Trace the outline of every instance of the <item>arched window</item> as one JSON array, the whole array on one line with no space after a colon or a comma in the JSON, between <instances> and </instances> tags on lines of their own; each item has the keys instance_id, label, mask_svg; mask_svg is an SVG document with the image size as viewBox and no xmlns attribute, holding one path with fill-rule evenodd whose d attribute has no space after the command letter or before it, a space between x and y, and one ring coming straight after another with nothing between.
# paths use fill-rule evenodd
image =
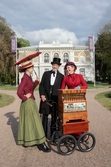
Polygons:
<instances>
[{"instance_id":1,"label":"arched window","mask_svg":"<svg viewBox=\"0 0 111 167\"><path fill-rule=\"evenodd\" d=\"M68 53L64 53L63 58L63 62L67 62L69 59L69 57Z\"/></svg>"},{"instance_id":2,"label":"arched window","mask_svg":"<svg viewBox=\"0 0 111 167\"><path fill-rule=\"evenodd\" d=\"M59 54L58 53L54 53L54 57L59 58Z\"/></svg>"},{"instance_id":3,"label":"arched window","mask_svg":"<svg viewBox=\"0 0 111 167\"><path fill-rule=\"evenodd\" d=\"M49 63L49 55L50 54L46 53L44 55L44 63Z\"/></svg>"},{"instance_id":4,"label":"arched window","mask_svg":"<svg viewBox=\"0 0 111 167\"><path fill-rule=\"evenodd\" d=\"M86 61L86 57L84 52L80 52L79 55L79 62L81 63L85 63Z\"/></svg>"}]
</instances>

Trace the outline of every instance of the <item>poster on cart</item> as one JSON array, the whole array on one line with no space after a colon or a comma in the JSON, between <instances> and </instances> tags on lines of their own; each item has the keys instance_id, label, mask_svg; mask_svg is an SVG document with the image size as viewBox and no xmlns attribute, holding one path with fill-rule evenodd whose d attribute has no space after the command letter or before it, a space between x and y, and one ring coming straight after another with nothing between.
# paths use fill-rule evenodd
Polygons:
<instances>
[{"instance_id":1,"label":"poster on cart","mask_svg":"<svg viewBox=\"0 0 111 167\"><path fill-rule=\"evenodd\" d=\"M86 102L80 102L78 103L65 103L64 106L64 111L67 112L81 111L87 110L86 109Z\"/></svg>"}]
</instances>

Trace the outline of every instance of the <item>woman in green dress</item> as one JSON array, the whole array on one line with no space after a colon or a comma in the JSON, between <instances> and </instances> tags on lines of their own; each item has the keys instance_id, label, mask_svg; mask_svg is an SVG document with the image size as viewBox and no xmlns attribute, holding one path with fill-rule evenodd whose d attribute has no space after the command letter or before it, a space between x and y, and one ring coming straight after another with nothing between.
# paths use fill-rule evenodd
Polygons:
<instances>
[{"instance_id":1,"label":"woman in green dress","mask_svg":"<svg viewBox=\"0 0 111 167\"><path fill-rule=\"evenodd\" d=\"M46 139L42 124L40 116L38 110L35 100L34 93L33 95L34 90L39 83L39 79L37 78L33 83L31 75L34 69L34 66L31 61L26 61L22 63L20 69L19 67L19 72L24 72L24 74L18 87L17 94L22 101L21 101L19 117L18 134L18 145L23 145L21 146L27 147L36 145L37 146L39 150L41 150L45 152L50 152L51 150L47 147L45 143Z\"/></svg>"}]
</instances>

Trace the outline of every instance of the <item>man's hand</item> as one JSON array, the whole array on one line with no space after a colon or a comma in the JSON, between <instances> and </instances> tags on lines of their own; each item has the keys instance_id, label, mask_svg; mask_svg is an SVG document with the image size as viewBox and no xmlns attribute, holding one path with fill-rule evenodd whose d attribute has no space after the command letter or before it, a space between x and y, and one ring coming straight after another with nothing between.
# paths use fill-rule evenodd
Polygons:
<instances>
[{"instance_id":1,"label":"man's hand","mask_svg":"<svg viewBox=\"0 0 111 167\"><path fill-rule=\"evenodd\" d=\"M47 100L46 99L45 95L41 95L41 99L43 102Z\"/></svg>"}]
</instances>

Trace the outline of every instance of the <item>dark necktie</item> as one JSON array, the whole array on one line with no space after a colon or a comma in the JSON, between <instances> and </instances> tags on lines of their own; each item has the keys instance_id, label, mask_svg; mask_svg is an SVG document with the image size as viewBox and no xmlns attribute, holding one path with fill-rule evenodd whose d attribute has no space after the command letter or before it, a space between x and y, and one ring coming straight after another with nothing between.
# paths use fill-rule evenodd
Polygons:
<instances>
[{"instance_id":1,"label":"dark necktie","mask_svg":"<svg viewBox=\"0 0 111 167\"><path fill-rule=\"evenodd\" d=\"M55 71L51 71L52 74L53 72L53 77L55 77Z\"/></svg>"}]
</instances>

